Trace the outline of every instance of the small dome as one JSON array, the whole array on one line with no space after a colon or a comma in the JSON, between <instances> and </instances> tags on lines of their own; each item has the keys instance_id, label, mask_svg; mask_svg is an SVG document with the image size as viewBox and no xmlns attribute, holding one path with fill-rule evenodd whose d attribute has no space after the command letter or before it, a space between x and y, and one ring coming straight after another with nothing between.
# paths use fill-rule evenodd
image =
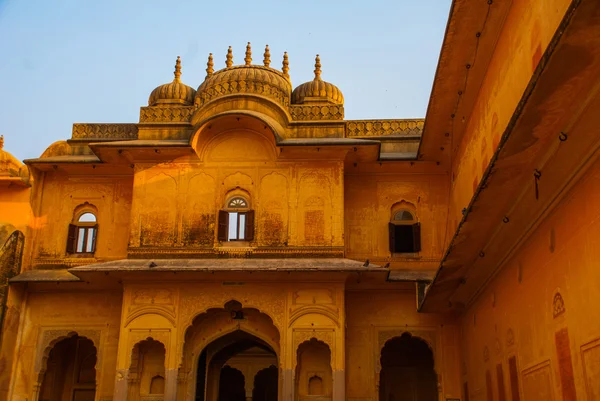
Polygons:
<instances>
[{"instance_id":1,"label":"small dome","mask_svg":"<svg viewBox=\"0 0 600 401\"><path fill-rule=\"evenodd\" d=\"M343 94L336 86L321 79L321 67L319 54L317 55L315 61L315 76L314 80L302 84L295 88L291 96L291 100L292 104L302 104L310 102L321 103L330 103L338 105L343 105L344 101Z\"/></svg>"},{"instance_id":2,"label":"small dome","mask_svg":"<svg viewBox=\"0 0 600 401\"><path fill-rule=\"evenodd\" d=\"M271 98L284 106L288 107L292 87L289 79L287 63L287 52L284 56L283 72L270 67L270 54L268 45L265 50L263 65L253 65L252 61L250 43L248 43L244 65L233 65L233 56L231 47L229 47L226 60L226 68L214 72L212 54L209 57L207 75L204 81L198 88L196 94L195 105L201 106L219 97L240 93L260 95Z\"/></svg>"},{"instance_id":3,"label":"small dome","mask_svg":"<svg viewBox=\"0 0 600 401\"><path fill-rule=\"evenodd\" d=\"M8 152L3 149L4 145L4 137L0 135L0 180L3 177L20 177L24 183L29 183L29 171L27 167Z\"/></svg>"},{"instance_id":4,"label":"small dome","mask_svg":"<svg viewBox=\"0 0 600 401\"><path fill-rule=\"evenodd\" d=\"M179 105L192 106L196 92L193 88L186 85L181 82L181 64L180 57L177 57L174 74L174 80L170 83L162 85L153 90L149 97L148 106L167 105Z\"/></svg>"}]
</instances>

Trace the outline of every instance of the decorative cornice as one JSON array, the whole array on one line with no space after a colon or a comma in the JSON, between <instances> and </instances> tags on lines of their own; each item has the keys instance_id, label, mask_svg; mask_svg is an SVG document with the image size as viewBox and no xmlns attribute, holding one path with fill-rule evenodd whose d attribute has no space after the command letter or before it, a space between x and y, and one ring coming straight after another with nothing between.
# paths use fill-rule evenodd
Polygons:
<instances>
[{"instance_id":1,"label":"decorative cornice","mask_svg":"<svg viewBox=\"0 0 600 401\"><path fill-rule=\"evenodd\" d=\"M140 107L140 123L159 122L189 122L195 109L191 106L185 107Z\"/></svg>"},{"instance_id":2,"label":"decorative cornice","mask_svg":"<svg viewBox=\"0 0 600 401\"><path fill-rule=\"evenodd\" d=\"M38 258L34 259L32 265L33 269L39 269L43 268L52 269L57 269L68 268L96 263L100 261L95 258L45 258Z\"/></svg>"},{"instance_id":3,"label":"decorative cornice","mask_svg":"<svg viewBox=\"0 0 600 401\"><path fill-rule=\"evenodd\" d=\"M397 120L349 120L346 124L346 137L363 137L386 136L421 136L424 124L424 119L399 119Z\"/></svg>"},{"instance_id":4,"label":"decorative cornice","mask_svg":"<svg viewBox=\"0 0 600 401\"><path fill-rule=\"evenodd\" d=\"M323 257L332 258L337 258L344 257L344 247L306 247L256 248L252 247L238 248L219 247L213 248L199 248L147 247L141 248L128 248L128 258L136 259L153 257L159 259L196 258L293 258Z\"/></svg>"},{"instance_id":5,"label":"decorative cornice","mask_svg":"<svg viewBox=\"0 0 600 401\"><path fill-rule=\"evenodd\" d=\"M136 124L128 123L93 123L89 124L83 123L73 123L72 139L125 139L123 140L132 139L137 139L138 128Z\"/></svg>"},{"instance_id":6,"label":"decorative cornice","mask_svg":"<svg viewBox=\"0 0 600 401\"><path fill-rule=\"evenodd\" d=\"M343 105L326 105L322 106L312 105L290 105L290 113L293 119L298 121L315 120L343 120L344 116L344 109Z\"/></svg>"}]
</instances>

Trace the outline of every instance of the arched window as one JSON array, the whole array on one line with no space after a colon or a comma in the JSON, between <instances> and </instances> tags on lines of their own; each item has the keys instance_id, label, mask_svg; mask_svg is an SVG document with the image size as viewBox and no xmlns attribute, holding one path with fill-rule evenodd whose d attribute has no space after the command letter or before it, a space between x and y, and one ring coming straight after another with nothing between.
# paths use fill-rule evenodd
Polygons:
<instances>
[{"instance_id":1,"label":"arched window","mask_svg":"<svg viewBox=\"0 0 600 401\"><path fill-rule=\"evenodd\" d=\"M413 253L421 251L420 224L417 220L414 211L403 208L397 209L392 208L392 219L389 224L389 245L391 253Z\"/></svg>"},{"instance_id":2,"label":"arched window","mask_svg":"<svg viewBox=\"0 0 600 401\"><path fill-rule=\"evenodd\" d=\"M76 220L69 225L66 252L70 254L93 254L95 251L98 228L96 215L90 211L85 211L82 213L78 214Z\"/></svg>"},{"instance_id":3,"label":"arched window","mask_svg":"<svg viewBox=\"0 0 600 401\"><path fill-rule=\"evenodd\" d=\"M250 206L248 200L241 196L235 196L228 199L224 209L219 211L218 222L218 240L222 242L231 241L252 241L254 238L254 211L250 210Z\"/></svg>"}]
</instances>

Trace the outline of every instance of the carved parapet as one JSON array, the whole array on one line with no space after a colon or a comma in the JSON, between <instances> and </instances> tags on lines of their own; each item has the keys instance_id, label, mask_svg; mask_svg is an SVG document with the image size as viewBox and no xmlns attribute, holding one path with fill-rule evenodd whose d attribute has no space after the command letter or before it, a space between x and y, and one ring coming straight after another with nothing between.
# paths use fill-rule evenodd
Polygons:
<instances>
[{"instance_id":1,"label":"carved parapet","mask_svg":"<svg viewBox=\"0 0 600 401\"><path fill-rule=\"evenodd\" d=\"M137 135L138 129L136 124L124 123L109 123L105 124L101 123L91 124L78 123L73 124L72 139L113 139L118 140L137 139Z\"/></svg>"},{"instance_id":2,"label":"carved parapet","mask_svg":"<svg viewBox=\"0 0 600 401\"><path fill-rule=\"evenodd\" d=\"M347 121L346 128L346 137L366 137L389 136L421 136L424 124L424 119L400 119L398 120L353 120Z\"/></svg>"},{"instance_id":3,"label":"carved parapet","mask_svg":"<svg viewBox=\"0 0 600 401\"><path fill-rule=\"evenodd\" d=\"M140 123L167 122L179 122L188 123L193 115L195 108L190 106L188 107L140 107Z\"/></svg>"},{"instance_id":4,"label":"carved parapet","mask_svg":"<svg viewBox=\"0 0 600 401\"><path fill-rule=\"evenodd\" d=\"M290 113L292 116L293 120L303 121L312 120L343 120L344 116L344 107L341 105L292 105L290 108Z\"/></svg>"}]
</instances>

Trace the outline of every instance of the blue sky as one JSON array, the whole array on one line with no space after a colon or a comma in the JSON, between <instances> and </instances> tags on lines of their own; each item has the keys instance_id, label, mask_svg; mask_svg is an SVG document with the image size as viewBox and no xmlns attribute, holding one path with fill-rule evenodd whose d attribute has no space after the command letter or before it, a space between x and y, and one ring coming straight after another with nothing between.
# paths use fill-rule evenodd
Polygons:
<instances>
[{"instance_id":1,"label":"blue sky","mask_svg":"<svg viewBox=\"0 0 600 401\"><path fill-rule=\"evenodd\" d=\"M395 118L424 117L448 15L450 0L325 0L287 1L283 0L223 1L85 0L0 0L0 134L5 135L5 149L20 159L37 157L54 141L70 138L74 122L139 122L139 106L145 106L150 93L157 85L172 81L175 56L182 56L183 82L196 88L204 78L208 53L213 52L216 70L223 68L228 45L233 47L235 64L243 63L246 42L251 41L255 63L261 63L265 44L269 44L273 67L280 68L283 51L289 51L291 83L296 86L313 78L314 56L320 53L324 80L337 84L344 94L346 119Z\"/></svg>"}]
</instances>

